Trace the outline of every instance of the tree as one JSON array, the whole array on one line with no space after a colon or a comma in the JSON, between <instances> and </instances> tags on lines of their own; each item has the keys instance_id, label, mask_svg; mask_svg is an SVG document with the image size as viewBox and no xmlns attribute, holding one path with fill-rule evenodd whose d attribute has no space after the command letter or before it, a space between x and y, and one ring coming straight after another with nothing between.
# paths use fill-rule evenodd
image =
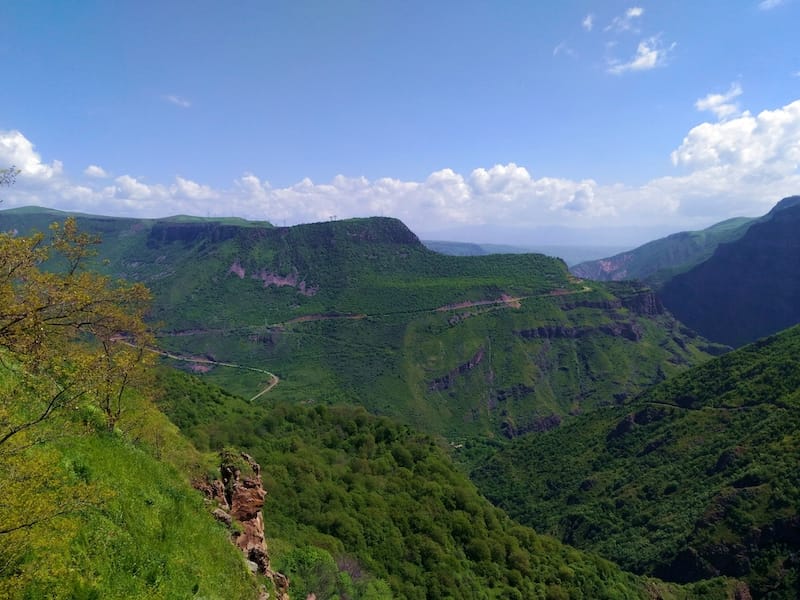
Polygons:
<instances>
[{"instance_id":1,"label":"tree","mask_svg":"<svg viewBox=\"0 0 800 600\"><path fill-rule=\"evenodd\" d=\"M99 238L80 232L74 219L69 219L62 225L53 224L49 237L39 234L26 237L0 232L0 499L0 596L16 596L15 587L26 585L19 569L34 540L42 539L31 532L38 526L73 514L104 501L88 478L82 480L80 469L66 465L59 453L43 441L69 432L75 419L66 416L102 413L99 425L113 431L124 412L126 392L134 384L141 386L147 379L152 356L144 350L152 343L152 335L144 320L151 294L143 285L114 281L84 268Z\"/></svg>"},{"instance_id":2,"label":"tree","mask_svg":"<svg viewBox=\"0 0 800 600\"><path fill-rule=\"evenodd\" d=\"M151 295L143 285L116 281L85 269L86 261L95 254L93 248L100 239L79 231L75 219L69 218L63 225L53 224L49 241L41 234L21 238L8 233L0 235L0 347L7 351L0 356L0 364L13 373L12 390L0 395L0 455L14 437L33 428L67 407L76 407L80 403L92 402L103 411L107 428L113 430L124 410L124 395L131 384L146 379L151 356L144 351L154 340L144 318ZM47 260L50 270L41 268Z\"/></svg>"}]
</instances>

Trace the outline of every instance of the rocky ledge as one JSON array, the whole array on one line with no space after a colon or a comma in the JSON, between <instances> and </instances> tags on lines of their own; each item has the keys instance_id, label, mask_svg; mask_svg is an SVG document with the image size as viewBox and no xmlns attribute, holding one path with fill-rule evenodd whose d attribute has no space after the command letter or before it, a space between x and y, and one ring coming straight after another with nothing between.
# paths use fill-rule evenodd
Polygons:
<instances>
[{"instance_id":1,"label":"rocky ledge","mask_svg":"<svg viewBox=\"0 0 800 600\"><path fill-rule=\"evenodd\" d=\"M222 452L220 464L220 478L211 480L207 478L194 483L195 488L203 492L209 502L214 505L213 516L231 529L231 541L242 550L252 571L266 576L274 583L277 600L289 600L288 588L290 583L286 576L271 569L269 555L264 533L264 524L262 510L267 491L263 488L260 465L248 455L243 453L238 456L229 452Z\"/></svg>"}]
</instances>

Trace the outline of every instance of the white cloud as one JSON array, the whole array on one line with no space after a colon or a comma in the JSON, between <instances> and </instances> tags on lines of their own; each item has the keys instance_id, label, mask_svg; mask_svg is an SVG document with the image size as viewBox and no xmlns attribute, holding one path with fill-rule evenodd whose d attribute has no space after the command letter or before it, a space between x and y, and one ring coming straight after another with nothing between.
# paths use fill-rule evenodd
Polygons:
<instances>
[{"instance_id":1,"label":"white cloud","mask_svg":"<svg viewBox=\"0 0 800 600\"><path fill-rule=\"evenodd\" d=\"M700 111L709 111L715 114L718 119L724 119L740 113L738 103L732 101L742 94L742 87L738 82L734 82L726 93L722 94L711 94L699 99L695 103L695 108Z\"/></svg>"},{"instance_id":2,"label":"white cloud","mask_svg":"<svg viewBox=\"0 0 800 600\"><path fill-rule=\"evenodd\" d=\"M632 71L644 71L663 66L667 63L670 54L676 46L674 42L670 45L665 47L662 43L659 36L653 36L639 42L635 55L628 62L621 62L617 60L610 60L607 71L612 74L617 75Z\"/></svg>"},{"instance_id":3,"label":"white cloud","mask_svg":"<svg viewBox=\"0 0 800 600\"><path fill-rule=\"evenodd\" d=\"M621 15L614 18L609 25L605 27L604 31L614 31L618 32L631 31L635 32L638 31L636 24L638 19L642 17L644 9L638 6L629 8Z\"/></svg>"},{"instance_id":4,"label":"white cloud","mask_svg":"<svg viewBox=\"0 0 800 600\"><path fill-rule=\"evenodd\" d=\"M588 227L635 225L641 227L669 224L675 230L701 227L732 216L764 214L779 198L797 193L800 188L800 99L785 106L753 115L747 112L716 122L702 123L691 129L670 156L678 171L636 186L622 183L602 184L592 179L576 180L535 175L528 167L513 163L479 167L465 174L447 167L413 182L387 177L375 179L339 175L324 184L307 179L279 188L253 173L244 173L228 187L213 187L181 176L164 184L125 174L110 180L92 179L75 183L56 161L44 164L31 142L18 131L0 132L0 165L17 164L27 175L19 177L15 185L3 190L3 207L35 204L92 213L149 217L183 214L222 216L234 215L284 224L373 215L397 216L415 231L443 230L456 225L486 225L524 228L561 225Z\"/></svg>"},{"instance_id":5,"label":"white cloud","mask_svg":"<svg viewBox=\"0 0 800 600\"><path fill-rule=\"evenodd\" d=\"M191 102L185 98L175 95L171 94L164 96L164 99L172 104L181 108L191 108Z\"/></svg>"},{"instance_id":6,"label":"white cloud","mask_svg":"<svg viewBox=\"0 0 800 600\"><path fill-rule=\"evenodd\" d=\"M592 31L594 23L594 15L590 13L586 15L581 24L584 30L588 31Z\"/></svg>"},{"instance_id":7,"label":"white cloud","mask_svg":"<svg viewBox=\"0 0 800 600\"><path fill-rule=\"evenodd\" d=\"M11 131L0 131L0 166L14 166L20 170L19 176L21 180L28 179L41 181L53 179L61 174L63 170L63 164L56 159L49 165L43 162L40 155L35 151L32 143L19 131L13 130Z\"/></svg>"},{"instance_id":8,"label":"white cloud","mask_svg":"<svg viewBox=\"0 0 800 600\"><path fill-rule=\"evenodd\" d=\"M174 184L170 186L169 191L174 196L181 196L196 200L203 200L216 199L218 195L210 186L202 185L190 180L177 176Z\"/></svg>"},{"instance_id":9,"label":"white cloud","mask_svg":"<svg viewBox=\"0 0 800 600\"><path fill-rule=\"evenodd\" d=\"M763 111L754 117L748 111L738 117L717 123L704 123L693 128L683 140L682 145L671 154L673 164L696 169L724 169L729 177L741 179L745 176L752 178L791 177L796 176L800 162L800 99L779 109Z\"/></svg>"},{"instance_id":10,"label":"white cloud","mask_svg":"<svg viewBox=\"0 0 800 600\"><path fill-rule=\"evenodd\" d=\"M90 165L84 170L84 174L90 177L99 178L105 178L109 177L108 173L101 167L96 165Z\"/></svg>"},{"instance_id":11,"label":"white cloud","mask_svg":"<svg viewBox=\"0 0 800 600\"><path fill-rule=\"evenodd\" d=\"M571 57L575 57L578 55L574 49L567 45L566 41L561 41L553 50L553 57L557 56L561 54L564 54Z\"/></svg>"},{"instance_id":12,"label":"white cloud","mask_svg":"<svg viewBox=\"0 0 800 600\"><path fill-rule=\"evenodd\" d=\"M770 10L782 4L783 4L784 0L761 0L758 5L759 10Z\"/></svg>"}]
</instances>

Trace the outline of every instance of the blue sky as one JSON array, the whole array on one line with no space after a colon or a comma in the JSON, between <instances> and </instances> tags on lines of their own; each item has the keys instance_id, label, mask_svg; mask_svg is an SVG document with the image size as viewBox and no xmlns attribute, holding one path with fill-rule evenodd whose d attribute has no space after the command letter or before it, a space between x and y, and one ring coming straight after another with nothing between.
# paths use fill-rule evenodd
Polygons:
<instances>
[{"instance_id":1,"label":"blue sky","mask_svg":"<svg viewBox=\"0 0 800 600\"><path fill-rule=\"evenodd\" d=\"M0 168L13 164L23 170L14 186L0 192L5 207L33 204L114 215L159 216L181 213L266 219L282 224L377 214L400 217L418 233L483 241L536 241L541 232L576 229L585 242L598 241L593 231L618 231L620 243L645 240L653 232L702 227L731 216L763 214L783 196L800 192L800 48L795 29L800 20L800 0L604 1L271 1L227 3L198 1L74 2L8 0L0 5L0 61L6 66L0 101Z\"/></svg>"}]
</instances>

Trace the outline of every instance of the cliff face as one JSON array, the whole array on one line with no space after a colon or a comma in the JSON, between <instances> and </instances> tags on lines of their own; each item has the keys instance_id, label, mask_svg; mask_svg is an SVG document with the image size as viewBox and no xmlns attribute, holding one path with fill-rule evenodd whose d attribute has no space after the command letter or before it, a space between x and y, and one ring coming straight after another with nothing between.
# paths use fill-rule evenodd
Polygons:
<instances>
[{"instance_id":1,"label":"cliff face","mask_svg":"<svg viewBox=\"0 0 800 600\"><path fill-rule=\"evenodd\" d=\"M220 479L196 482L194 486L204 493L208 501L218 504L213 513L216 518L230 527L235 522L239 526L231 531L231 541L242 550L252 570L268 577L273 582L278 600L289 600L288 590L289 581L286 576L271 569L269 555L264 532L264 524L262 510L267 492L263 487L259 465L248 455L243 453L240 457L234 457L228 454L223 454L220 469ZM249 476L243 476L242 470L243 465L251 472Z\"/></svg>"}]
</instances>

